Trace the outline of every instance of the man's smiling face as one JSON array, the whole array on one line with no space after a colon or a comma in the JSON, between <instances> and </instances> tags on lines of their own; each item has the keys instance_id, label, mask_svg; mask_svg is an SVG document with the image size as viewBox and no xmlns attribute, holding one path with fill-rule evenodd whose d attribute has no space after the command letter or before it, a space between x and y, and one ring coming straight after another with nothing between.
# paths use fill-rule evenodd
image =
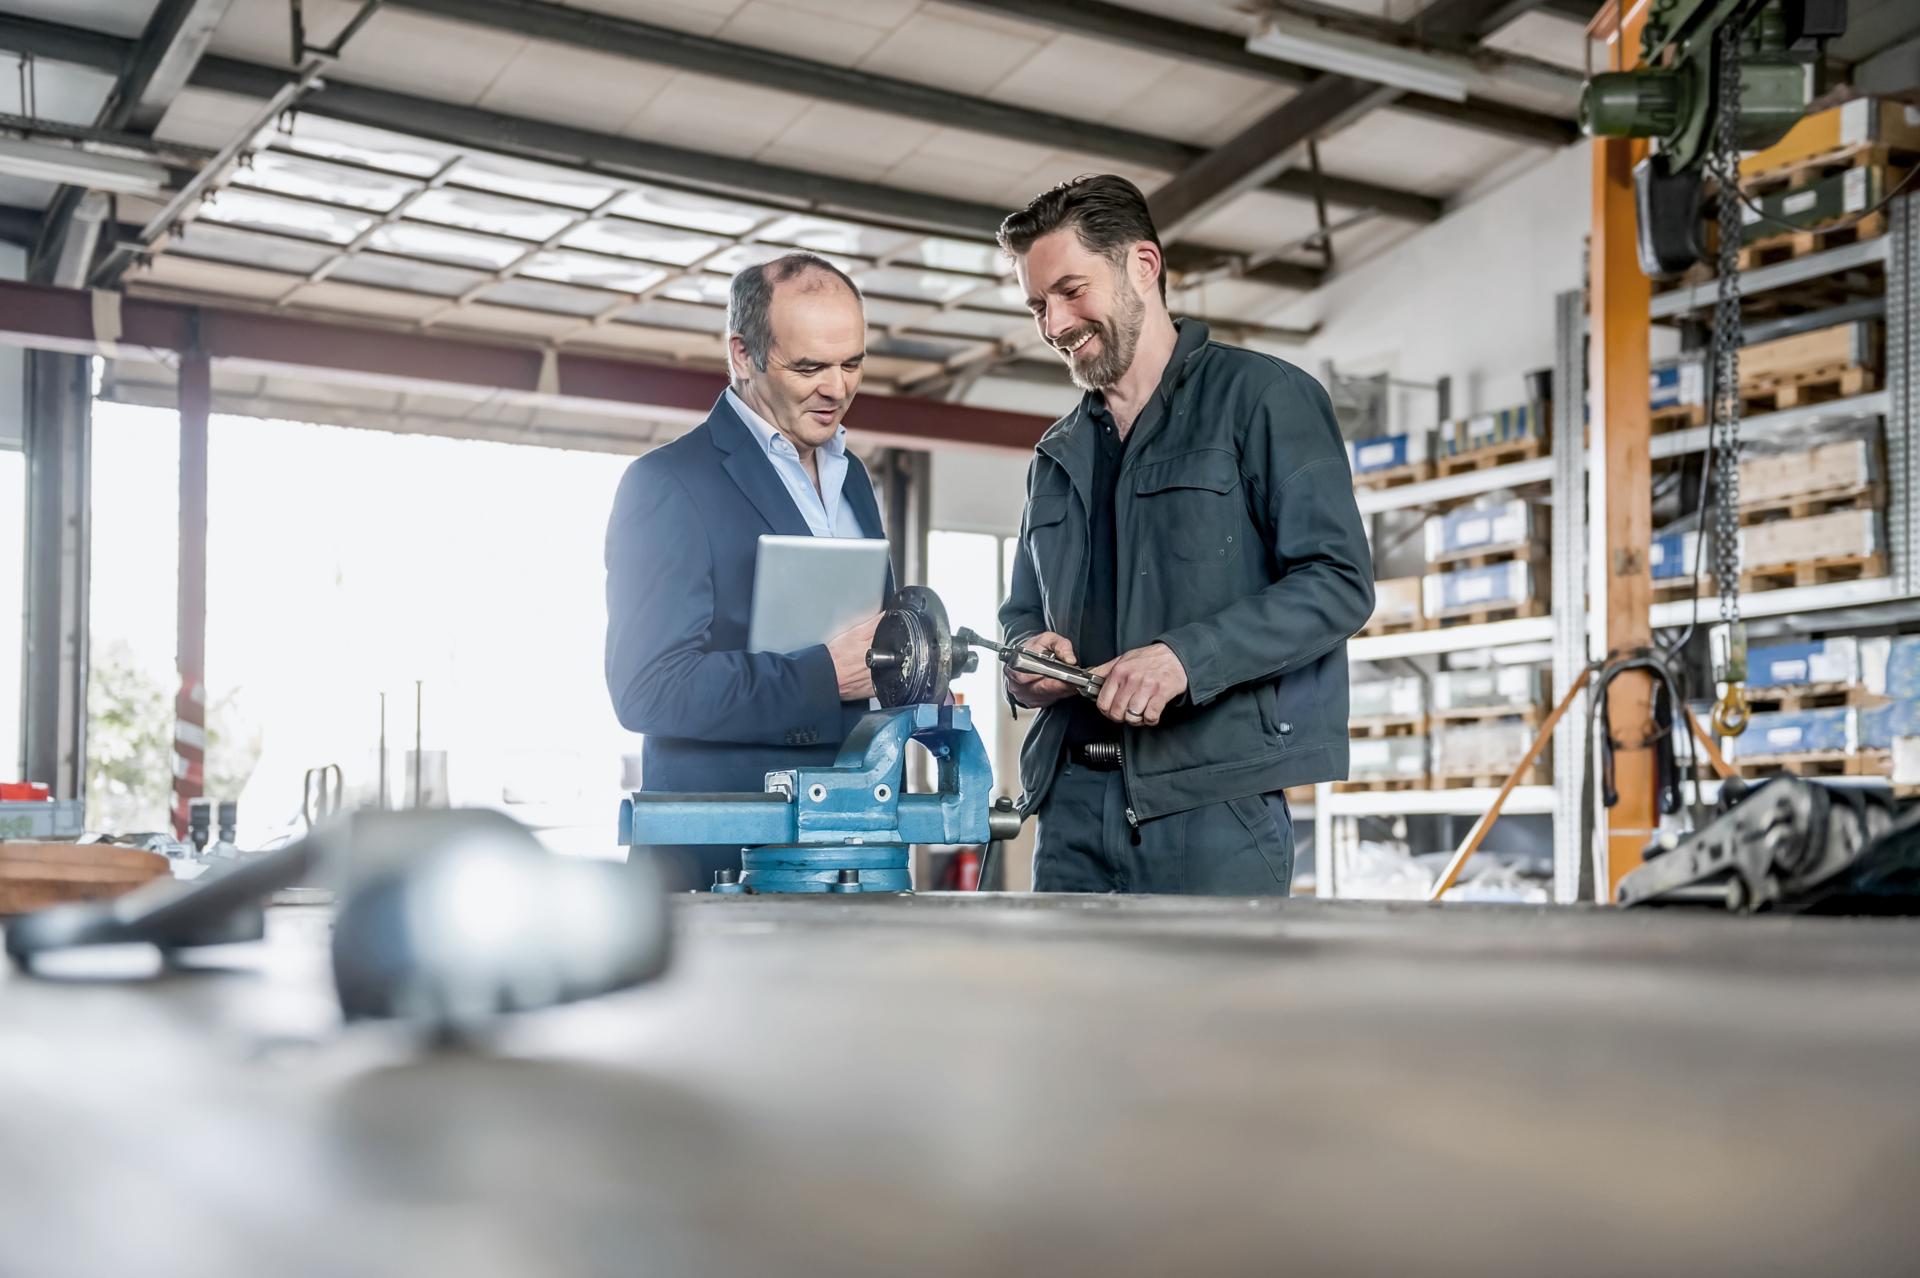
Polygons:
<instances>
[{"instance_id":1,"label":"man's smiling face","mask_svg":"<svg viewBox=\"0 0 1920 1278\"><path fill-rule=\"evenodd\" d=\"M1126 258L1120 264L1083 246L1073 228L1065 227L1038 238L1015 262L1017 279L1042 336L1066 361L1071 378L1082 389L1097 390L1112 386L1131 366L1147 308L1125 269Z\"/></svg>"}]
</instances>

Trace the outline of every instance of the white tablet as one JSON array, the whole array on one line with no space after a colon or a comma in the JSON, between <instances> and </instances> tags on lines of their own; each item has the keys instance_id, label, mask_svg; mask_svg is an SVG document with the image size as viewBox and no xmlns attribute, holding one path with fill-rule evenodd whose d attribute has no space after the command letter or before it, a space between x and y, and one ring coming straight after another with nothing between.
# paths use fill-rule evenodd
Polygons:
<instances>
[{"instance_id":1,"label":"white tablet","mask_svg":"<svg viewBox=\"0 0 1920 1278\"><path fill-rule=\"evenodd\" d=\"M824 643L882 608L890 547L887 540L763 535L758 540L748 644L749 651L791 653Z\"/></svg>"}]
</instances>

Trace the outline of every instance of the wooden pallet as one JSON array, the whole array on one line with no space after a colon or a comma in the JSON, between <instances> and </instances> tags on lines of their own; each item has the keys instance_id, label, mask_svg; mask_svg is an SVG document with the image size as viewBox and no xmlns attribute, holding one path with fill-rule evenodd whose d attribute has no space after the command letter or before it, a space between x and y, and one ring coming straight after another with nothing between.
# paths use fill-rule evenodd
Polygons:
<instances>
[{"instance_id":1,"label":"wooden pallet","mask_svg":"<svg viewBox=\"0 0 1920 1278\"><path fill-rule=\"evenodd\" d=\"M1503 442L1439 458L1436 463L1437 473L1443 477L1463 472L1483 470L1539 457L1547 453L1547 442L1538 437L1520 440Z\"/></svg>"},{"instance_id":2,"label":"wooden pallet","mask_svg":"<svg viewBox=\"0 0 1920 1278\"><path fill-rule=\"evenodd\" d=\"M1505 772L1495 774L1484 771L1443 771L1432 774L1433 789L1441 790L1480 788L1499 788L1505 784L1509 774ZM1547 765L1538 762L1520 776L1517 785L1540 785L1549 784L1551 780L1550 770Z\"/></svg>"},{"instance_id":3,"label":"wooden pallet","mask_svg":"<svg viewBox=\"0 0 1920 1278\"><path fill-rule=\"evenodd\" d=\"M1709 282L1715 278L1716 272L1709 253L1709 259L1698 262L1680 275L1670 279L1654 281L1652 289L1654 296L1690 288Z\"/></svg>"},{"instance_id":4,"label":"wooden pallet","mask_svg":"<svg viewBox=\"0 0 1920 1278\"><path fill-rule=\"evenodd\" d=\"M1544 600L1532 599L1509 605L1462 610L1442 616L1436 620L1439 628L1448 628L1461 625L1478 624L1542 616L1546 614L1548 606Z\"/></svg>"},{"instance_id":5,"label":"wooden pallet","mask_svg":"<svg viewBox=\"0 0 1920 1278\"><path fill-rule=\"evenodd\" d=\"M166 856L139 849L108 844L81 844L61 842L0 841L0 914L11 915L67 903L116 897L172 872Z\"/></svg>"},{"instance_id":6,"label":"wooden pallet","mask_svg":"<svg viewBox=\"0 0 1920 1278\"><path fill-rule=\"evenodd\" d=\"M1843 365L1802 370L1789 374L1745 381L1740 388L1743 416L1764 414L1806 405L1853 397L1880 389L1877 370L1859 365Z\"/></svg>"},{"instance_id":7,"label":"wooden pallet","mask_svg":"<svg viewBox=\"0 0 1920 1278\"><path fill-rule=\"evenodd\" d=\"M1434 628L1434 622L1424 616L1410 619L1372 620L1358 632L1362 636L1391 635L1418 632Z\"/></svg>"},{"instance_id":8,"label":"wooden pallet","mask_svg":"<svg viewBox=\"0 0 1920 1278\"><path fill-rule=\"evenodd\" d=\"M1703 404L1677 404L1651 410L1652 433L1659 434L1706 425L1710 417L1710 406Z\"/></svg>"},{"instance_id":9,"label":"wooden pallet","mask_svg":"<svg viewBox=\"0 0 1920 1278\"><path fill-rule=\"evenodd\" d=\"M1751 502L1742 502L1739 509L1739 521L1744 527L1780 519L1798 519L1849 510L1879 509L1885 506L1886 495L1882 486L1876 482Z\"/></svg>"},{"instance_id":10,"label":"wooden pallet","mask_svg":"<svg viewBox=\"0 0 1920 1278\"><path fill-rule=\"evenodd\" d=\"M1777 169L1745 175L1740 182L1743 192L1756 199L1785 190L1800 189L1855 168L1882 166L1896 170L1886 188L1890 189L1908 169L1920 163L1920 153L1864 141L1811 156L1803 156Z\"/></svg>"},{"instance_id":11,"label":"wooden pallet","mask_svg":"<svg viewBox=\"0 0 1920 1278\"><path fill-rule=\"evenodd\" d=\"M1445 552L1428 560L1430 567L1451 570L1486 567L1518 561L1531 562L1535 567L1537 576L1543 579L1547 562L1547 549L1532 541L1523 544L1493 547L1480 547Z\"/></svg>"},{"instance_id":12,"label":"wooden pallet","mask_svg":"<svg viewBox=\"0 0 1920 1278\"><path fill-rule=\"evenodd\" d=\"M1657 580L1652 583L1652 597L1655 603L1664 603L1690 600L1694 598L1711 599L1715 594L1714 580L1709 566L1704 564L1697 583L1688 566L1690 571L1685 576L1675 579Z\"/></svg>"},{"instance_id":13,"label":"wooden pallet","mask_svg":"<svg viewBox=\"0 0 1920 1278\"><path fill-rule=\"evenodd\" d=\"M1333 788L1336 793L1387 793L1416 791L1428 789L1428 779L1424 776L1414 778L1391 778L1355 779L1333 782Z\"/></svg>"},{"instance_id":14,"label":"wooden pallet","mask_svg":"<svg viewBox=\"0 0 1920 1278\"><path fill-rule=\"evenodd\" d=\"M1886 704L1890 698L1871 692L1859 684L1822 684L1786 685L1763 687L1749 687L1744 690L1749 709L1754 713L1787 712L1834 708L1867 708Z\"/></svg>"},{"instance_id":15,"label":"wooden pallet","mask_svg":"<svg viewBox=\"0 0 1920 1278\"><path fill-rule=\"evenodd\" d=\"M1772 590L1885 577L1889 573L1886 555L1877 554L1836 556L1780 565L1742 570L1740 590L1743 594Z\"/></svg>"},{"instance_id":16,"label":"wooden pallet","mask_svg":"<svg viewBox=\"0 0 1920 1278\"><path fill-rule=\"evenodd\" d=\"M1310 784L1285 788L1284 794L1286 801L1294 812L1298 813L1303 809L1311 806L1315 801L1315 787Z\"/></svg>"},{"instance_id":17,"label":"wooden pallet","mask_svg":"<svg viewBox=\"0 0 1920 1278\"><path fill-rule=\"evenodd\" d=\"M1886 750L1816 752L1736 759L1728 761L1742 779L1753 780L1783 774L1805 777L1844 776L1887 776L1891 774L1891 752Z\"/></svg>"},{"instance_id":18,"label":"wooden pallet","mask_svg":"<svg viewBox=\"0 0 1920 1278\"><path fill-rule=\"evenodd\" d=\"M1503 719L1519 719L1533 724L1544 717L1545 709L1535 702L1522 705L1506 705L1475 707L1462 707L1430 710L1428 718L1435 727L1450 723L1469 723Z\"/></svg>"},{"instance_id":19,"label":"wooden pallet","mask_svg":"<svg viewBox=\"0 0 1920 1278\"><path fill-rule=\"evenodd\" d=\"M1843 219L1827 224L1763 237L1750 242L1738 252L1739 269L1744 271L1808 256L1834 248L1884 235L1888 227L1885 212L1874 212L1856 222Z\"/></svg>"},{"instance_id":20,"label":"wooden pallet","mask_svg":"<svg viewBox=\"0 0 1920 1278\"><path fill-rule=\"evenodd\" d=\"M1388 489L1425 481L1433 477L1433 464L1429 461L1419 461L1383 469L1357 473L1353 474L1353 483L1356 488L1371 489Z\"/></svg>"},{"instance_id":21,"label":"wooden pallet","mask_svg":"<svg viewBox=\"0 0 1920 1278\"><path fill-rule=\"evenodd\" d=\"M1423 735L1427 729L1427 717L1423 715L1349 719L1350 738L1407 737Z\"/></svg>"}]
</instances>

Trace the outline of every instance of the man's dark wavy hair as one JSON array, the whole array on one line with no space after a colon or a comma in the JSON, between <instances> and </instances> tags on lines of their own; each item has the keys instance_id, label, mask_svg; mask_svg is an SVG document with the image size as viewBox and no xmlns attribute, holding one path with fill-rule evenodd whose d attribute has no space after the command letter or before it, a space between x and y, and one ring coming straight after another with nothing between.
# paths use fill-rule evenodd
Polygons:
<instances>
[{"instance_id":1,"label":"man's dark wavy hair","mask_svg":"<svg viewBox=\"0 0 1920 1278\"><path fill-rule=\"evenodd\" d=\"M1131 181L1114 174L1080 176L1049 189L1003 221L996 238L1009 257L1025 253L1038 238L1070 226L1083 247L1120 266L1130 245L1143 240L1161 246L1144 194ZM1167 295L1164 260L1157 279L1163 303Z\"/></svg>"}]
</instances>

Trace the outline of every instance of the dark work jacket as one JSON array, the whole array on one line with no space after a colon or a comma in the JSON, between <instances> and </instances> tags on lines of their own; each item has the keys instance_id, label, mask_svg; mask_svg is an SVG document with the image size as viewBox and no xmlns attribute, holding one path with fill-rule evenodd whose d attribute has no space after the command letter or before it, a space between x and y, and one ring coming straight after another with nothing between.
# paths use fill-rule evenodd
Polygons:
<instances>
[{"instance_id":1,"label":"dark work jacket","mask_svg":"<svg viewBox=\"0 0 1920 1278\"><path fill-rule=\"evenodd\" d=\"M763 534L806 536L811 531L758 440L722 398L701 426L633 462L619 485L608 530L606 678L618 720L628 730L643 733L643 788L650 791L695 792L761 791L770 770L830 764L868 703L839 701L837 677L824 644L787 655L746 652L758 539ZM885 535L871 482L862 462L850 452L842 494L867 537Z\"/></svg>"},{"instance_id":2,"label":"dark work jacket","mask_svg":"<svg viewBox=\"0 0 1920 1278\"><path fill-rule=\"evenodd\" d=\"M1179 657L1189 680L1188 700L1169 707L1156 727L1120 727L1129 811L1138 821L1294 785L1344 778L1348 764L1348 677L1345 641L1365 624L1374 607L1371 558L1340 433L1324 389L1302 370L1266 355L1206 340L1204 325L1182 320L1181 357L1168 412L1130 439L1115 495L1118 642L1121 652L1163 642ZM1087 588L1090 490L1097 430L1084 401L1048 430L1036 446L1011 590L999 618L1009 643L1049 630L1075 641ZM1044 798L1059 765L1070 708L1062 703L1041 709L1022 750L1023 808L1032 812Z\"/></svg>"}]
</instances>

